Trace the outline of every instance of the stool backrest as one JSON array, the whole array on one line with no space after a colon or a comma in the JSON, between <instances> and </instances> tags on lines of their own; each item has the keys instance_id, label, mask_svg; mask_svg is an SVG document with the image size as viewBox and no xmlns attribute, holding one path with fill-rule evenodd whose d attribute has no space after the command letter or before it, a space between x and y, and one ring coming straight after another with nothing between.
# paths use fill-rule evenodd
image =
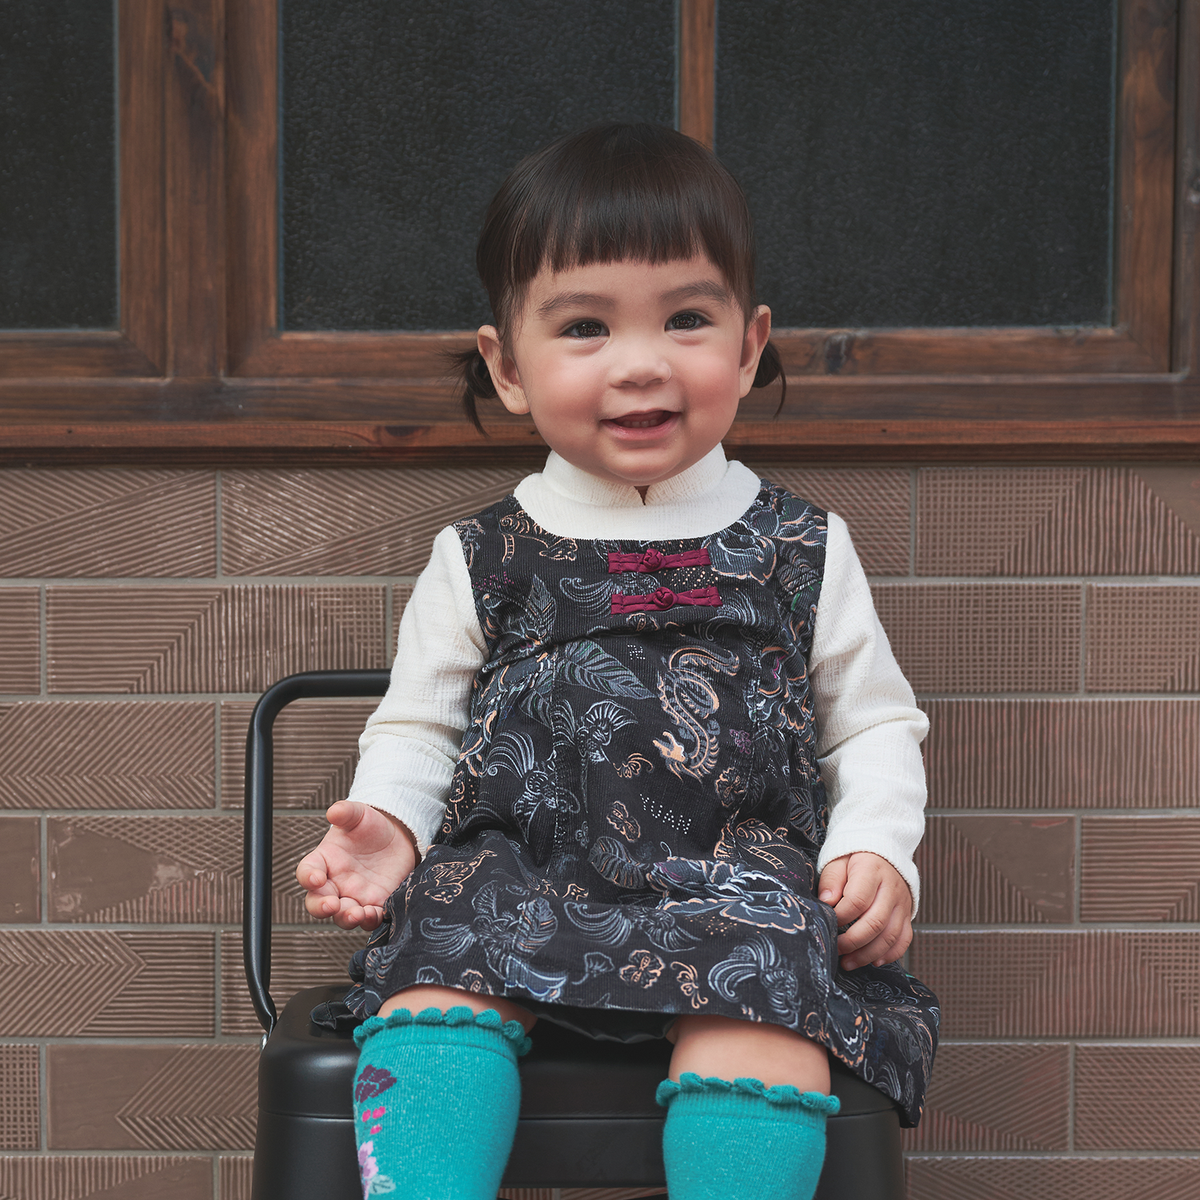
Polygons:
<instances>
[{"instance_id":1,"label":"stool backrest","mask_svg":"<svg viewBox=\"0 0 1200 1200\"><path fill-rule=\"evenodd\" d=\"M249 992L256 1014L268 1036L277 1022L277 1012L270 991L270 969L272 890L273 728L276 717L285 706L297 699L383 695L390 679L388 670L332 670L298 673L280 680L263 694L254 708L247 735L245 784L243 906L244 964Z\"/></svg>"}]
</instances>

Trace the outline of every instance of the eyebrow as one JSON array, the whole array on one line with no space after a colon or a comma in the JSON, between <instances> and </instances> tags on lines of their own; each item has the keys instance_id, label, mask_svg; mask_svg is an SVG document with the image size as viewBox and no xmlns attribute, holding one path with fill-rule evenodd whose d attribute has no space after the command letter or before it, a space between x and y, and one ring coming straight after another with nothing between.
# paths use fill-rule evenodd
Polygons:
<instances>
[{"instance_id":1,"label":"eyebrow","mask_svg":"<svg viewBox=\"0 0 1200 1200\"><path fill-rule=\"evenodd\" d=\"M577 309L594 309L600 311L613 306L616 302L614 297L602 294L581 292L563 292L550 297L537 307L537 317L544 318L552 316L564 310ZM662 294L660 299L669 303L679 303L694 299L706 299L719 304L733 304L733 297L729 290L721 284L711 280L701 280L680 286Z\"/></svg>"}]
</instances>

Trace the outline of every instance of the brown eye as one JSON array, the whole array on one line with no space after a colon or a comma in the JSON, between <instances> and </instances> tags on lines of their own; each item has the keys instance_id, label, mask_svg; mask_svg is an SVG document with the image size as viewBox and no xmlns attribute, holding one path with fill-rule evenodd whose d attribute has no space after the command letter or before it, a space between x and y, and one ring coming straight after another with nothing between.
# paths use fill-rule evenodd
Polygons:
<instances>
[{"instance_id":1,"label":"brown eye","mask_svg":"<svg viewBox=\"0 0 1200 1200\"><path fill-rule=\"evenodd\" d=\"M576 338L587 339L601 337L607 331L602 323L592 320L585 320L576 323L566 331L568 336Z\"/></svg>"},{"instance_id":2,"label":"brown eye","mask_svg":"<svg viewBox=\"0 0 1200 1200\"><path fill-rule=\"evenodd\" d=\"M688 331L698 329L702 323L702 319L697 313L685 312L673 315L668 322L668 328L677 331Z\"/></svg>"}]
</instances>

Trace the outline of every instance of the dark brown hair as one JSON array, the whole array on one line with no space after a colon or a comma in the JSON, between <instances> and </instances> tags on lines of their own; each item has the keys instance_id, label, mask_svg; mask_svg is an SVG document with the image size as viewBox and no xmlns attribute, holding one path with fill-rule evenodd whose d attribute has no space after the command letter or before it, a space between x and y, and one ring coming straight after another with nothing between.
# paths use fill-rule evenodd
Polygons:
<instances>
[{"instance_id":1,"label":"dark brown hair","mask_svg":"<svg viewBox=\"0 0 1200 1200\"><path fill-rule=\"evenodd\" d=\"M477 246L476 263L502 339L509 339L513 314L519 310L528 286L545 265L555 272L577 266L625 260L665 263L703 252L722 273L747 322L755 307L753 228L748 206L739 185L708 149L687 136L657 124L612 124L596 126L553 142L521 161L505 179L489 206ZM476 409L476 398L494 398L497 393L482 355L476 349L454 356L460 372L465 415L483 433ZM769 342L762 353L753 386L763 388L778 378L787 383L777 351Z\"/></svg>"}]
</instances>

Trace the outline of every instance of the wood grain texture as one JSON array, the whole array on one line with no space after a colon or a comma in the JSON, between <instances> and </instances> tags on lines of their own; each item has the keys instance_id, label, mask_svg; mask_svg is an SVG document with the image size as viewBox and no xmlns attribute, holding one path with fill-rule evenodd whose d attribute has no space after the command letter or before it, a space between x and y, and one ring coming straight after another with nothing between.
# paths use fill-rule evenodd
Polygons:
<instances>
[{"instance_id":1,"label":"wood grain texture","mask_svg":"<svg viewBox=\"0 0 1200 1200\"><path fill-rule=\"evenodd\" d=\"M679 130L710 148L714 145L716 0L679 0L678 9L679 54L678 77Z\"/></svg>"},{"instance_id":2,"label":"wood grain texture","mask_svg":"<svg viewBox=\"0 0 1200 1200\"><path fill-rule=\"evenodd\" d=\"M1176 0L1127 0L1119 6L1119 82L1117 112L1117 218L1115 224L1115 324L1143 349L1154 369L1169 370L1171 355L1171 313L1175 152Z\"/></svg>"},{"instance_id":3,"label":"wood grain texture","mask_svg":"<svg viewBox=\"0 0 1200 1200\"><path fill-rule=\"evenodd\" d=\"M1176 218L1174 316L1172 370L1194 376L1200 368L1200 52L1200 0L1180 0L1176 136Z\"/></svg>"}]
</instances>

